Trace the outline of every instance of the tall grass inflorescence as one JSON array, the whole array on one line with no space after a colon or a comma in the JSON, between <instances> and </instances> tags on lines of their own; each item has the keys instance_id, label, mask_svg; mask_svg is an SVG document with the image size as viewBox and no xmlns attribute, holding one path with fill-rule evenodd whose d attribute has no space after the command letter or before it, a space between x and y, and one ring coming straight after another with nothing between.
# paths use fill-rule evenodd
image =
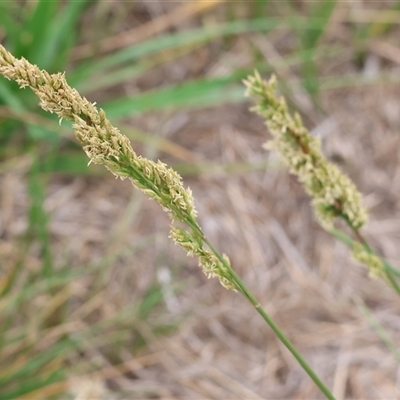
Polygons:
<instances>
[{"instance_id":1,"label":"tall grass inflorescence","mask_svg":"<svg viewBox=\"0 0 400 400\"><path fill-rule=\"evenodd\" d=\"M251 110L265 118L265 122L273 139L265 144L265 148L277 151L285 164L289 167L290 172L296 175L298 179L312 199L312 203L316 216L322 227L329 231L334 232L333 223L336 218L343 219L355 235L356 241L352 243L353 257L368 267L371 276L380 277L388 281L400 295L399 288L392 274L392 268L373 252L365 239L360 232L360 228L367 222L368 216L367 210L362 206L362 196L352 181L335 165L327 160L321 150L320 139L311 135L302 122L300 115L296 113L292 116L289 111L285 99L277 95L277 82L275 76L271 77L269 81L264 81L257 71L253 76L249 76L244 82L247 87L246 95L256 98L256 105Z\"/></svg>"},{"instance_id":2,"label":"tall grass inflorescence","mask_svg":"<svg viewBox=\"0 0 400 400\"><path fill-rule=\"evenodd\" d=\"M171 228L171 236L175 242L187 250L190 255L197 255L204 271L208 277L218 277L225 288L237 289L224 265L229 263L227 256L223 257L224 263L203 246L204 237L196 219L196 211L191 190L184 188L179 174L160 161L156 162L137 155L132 148L129 139L120 133L118 129L111 125L103 110L99 109L67 84L64 74L60 73L53 74L43 71L23 58L17 59L10 54L4 47L0 46L0 73L8 79L16 81L21 88L29 86L40 99L40 106L46 111L57 114L61 119L71 120L77 137L90 160L89 163L102 164L117 177L122 179L129 178L134 186L138 188L160 204L170 217L172 221L178 221L188 224L191 229L187 231L177 227Z\"/></svg>"},{"instance_id":3,"label":"tall grass inflorescence","mask_svg":"<svg viewBox=\"0 0 400 400\"><path fill-rule=\"evenodd\" d=\"M132 148L128 138L121 134L118 129L111 125L103 110L99 109L67 84L64 73L50 74L23 58L17 59L0 44L0 73L7 79L16 81L21 88L30 87L40 100L40 105L43 109L59 116L61 122L63 118L72 121L76 136L92 163L102 164L116 176L122 179L129 178L134 185L160 204L168 214L172 221L181 223L184 227L172 226L170 236L174 242L184 248L190 256L197 256L204 273L209 277L217 277L224 287L239 292L250 302L281 341L288 349L328 399L334 399L332 394L262 307L258 301L231 267L228 257L220 253L205 236L197 221L193 198L190 189L184 188L180 175L160 161L155 162L137 155Z\"/></svg>"}]
</instances>

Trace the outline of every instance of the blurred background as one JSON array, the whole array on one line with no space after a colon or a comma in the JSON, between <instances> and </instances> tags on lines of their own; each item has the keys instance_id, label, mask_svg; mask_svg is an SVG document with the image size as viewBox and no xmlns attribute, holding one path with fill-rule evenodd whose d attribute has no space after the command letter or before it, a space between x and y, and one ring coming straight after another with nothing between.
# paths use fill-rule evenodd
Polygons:
<instances>
[{"instance_id":1,"label":"blurred background","mask_svg":"<svg viewBox=\"0 0 400 400\"><path fill-rule=\"evenodd\" d=\"M400 267L400 1L263 0L253 1L121 1L34 1L0 2L0 42L17 57L22 56L50 72L66 71L67 81L91 101L104 108L112 123L131 139L137 153L155 160L160 159L176 169L193 191L201 227L219 250L229 255L234 268L338 399L397 399L400 395L400 350L400 301L386 283L369 278L366 268L353 261L346 246L322 230L316 222L303 189L275 155L261 148L270 137L261 119L249 111L250 103L244 96L242 80L256 68L266 79L274 72L292 110L298 110L312 133L321 137L325 154L352 178L364 196L372 217L363 232L379 254ZM319 399L324 397L245 299L206 278L196 264L168 239L169 221L162 209L126 182L118 181L102 167L90 166L69 125L41 111L32 92L0 78L0 399Z\"/></svg>"}]
</instances>

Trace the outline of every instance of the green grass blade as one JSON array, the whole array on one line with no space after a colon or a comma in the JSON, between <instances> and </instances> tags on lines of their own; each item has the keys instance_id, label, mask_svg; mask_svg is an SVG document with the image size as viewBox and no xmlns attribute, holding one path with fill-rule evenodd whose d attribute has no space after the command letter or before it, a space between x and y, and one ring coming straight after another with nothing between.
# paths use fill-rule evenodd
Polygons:
<instances>
[{"instance_id":1,"label":"green grass blade","mask_svg":"<svg viewBox=\"0 0 400 400\"><path fill-rule=\"evenodd\" d=\"M58 357L64 357L70 349L75 347L75 341L66 338L44 351L33 356L23 365L15 372L14 372L9 375L0 377L0 388L2 388L9 384L12 384L14 380L17 380L23 378L27 379L27 378L31 377L31 374L35 374L48 363ZM1 391L0 394L1 397Z\"/></svg>"},{"instance_id":2,"label":"green grass blade","mask_svg":"<svg viewBox=\"0 0 400 400\"><path fill-rule=\"evenodd\" d=\"M0 300L0 312L3 314L8 312L12 312L13 307L18 307L22 302L27 301L48 291L59 287L63 287L70 282L79 278L100 270L104 267L103 263L100 263L72 269L72 270L67 267L59 271L55 271L52 275L44 279L27 285L21 290L11 293Z\"/></svg>"},{"instance_id":3,"label":"green grass blade","mask_svg":"<svg viewBox=\"0 0 400 400\"><path fill-rule=\"evenodd\" d=\"M325 32L329 20L333 12L336 5L336 0L321 0L323 1L309 3L310 11L309 17L313 20L318 20L320 23L319 27L313 27L313 29L307 29L302 31L300 38L302 42L304 48L311 48L316 46L319 40Z\"/></svg>"},{"instance_id":4,"label":"green grass blade","mask_svg":"<svg viewBox=\"0 0 400 400\"><path fill-rule=\"evenodd\" d=\"M103 90L123 82L129 79L131 80L138 77L147 71L153 66L151 63L145 61L138 64L120 68L114 71L98 75L94 74L89 77L85 80L78 84L79 90L85 92L85 94L98 90Z\"/></svg>"},{"instance_id":5,"label":"green grass blade","mask_svg":"<svg viewBox=\"0 0 400 400\"><path fill-rule=\"evenodd\" d=\"M35 377L29 379L19 380L17 389L8 390L3 393L0 391L1 400L8 400L17 399L24 395L26 395L57 382L62 381L66 379L66 375L63 368L61 368L49 374L46 378L42 379Z\"/></svg>"},{"instance_id":6,"label":"green grass blade","mask_svg":"<svg viewBox=\"0 0 400 400\"><path fill-rule=\"evenodd\" d=\"M13 83L0 79L0 104L4 104L7 105L17 113L26 110L26 107L24 103L20 98L13 90ZM15 128L19 123L11 121L7 121L1 126L0 133L0 140L5 139L6 140L11 137ZM31 138L37 138L42 136L47 132L48 137L48 132L43 129L39 129L38 126L29 124L25 126ZM54 137L53 132L50 136Z\"/></svg>"},{"instance_id":7,"label":"green grass blade","mask_svg":"<svg viewBox=\"0 0 400 400\"><path fill-rule=\"evenodd\" d=\"M146 41L127 48L99 60L86 62L69 74L68 78L71 85L77 85L89 77L94 73L97 76L109 69L125 63L129 63L150 55L163 51L186 46L192 46L207 43L207 42L220 37L253 31L261 31L266 32L278 26L282 22L272 18L253 19L252 20L236 21L224 24L168 35Z\"/></svg>"},{"instance_id":8,"label":"green grass blade","mask_svg":"<svg viewBox=\"0 0 400 400\"><path fill-rule=\"evenodd\" d=\"M41 51L40 57L43 61L42 66L44 68L50 67L55 70L62 69L70 49L75 40L76 25L83 10L89 2L90 0L68 1L63 10L59 12L57 16L50 25L49 30L48 37Z\"/></svg>"},{"instance_id":9,"label":"green grass blade","mask_svg":"<svg viewBox=\"0 0 400 400\"><path fill-rule=\"evenodd\" d=\"M173 85L145 92L141 94L108 101L103 103L103 108L111 118L119 118L141 113L152 110L183 108L195 108L211 106L228 102L232 103L245 101L241 80L253 71L249 69L244 69L233 72L230 76L211 79L201 79L194 81L186 82L179 85ZM324 51L304 50L304 52L313 53L314 60L320 57L334 57L337 53L335 50L323 48ZM283 65L288 66L297 65L302 62L304 56L301 51L283 61ZM270 71L272 67L263 63L253 66L261 72Z\"/></svg>"},{"instance_id":10,"label":"green grass blade","mask_svg":"<svg viewBox=\"0 0 400 400\"><path fill-rule=\"evenodd\" d=\"M15 45L19 42L20 38L20 33L21 29L17 21L16 12L10 8L14 5L12 2L0 2L0 33L4 34L7 40L7 45L10 49L10 50L14 51Z\"/></svg>"},{"instance_id":11,"label":"green grass blade","mask_svg":"<svg viewBox=\"0 0 400 400\"><path fill-rule=\"evenodd\" d=\"M247 73L236 74L226 78L207 79L203 79L182 84L178 86L171 86L156 90L146 92L142 94L115 100L104 103L104 109L110 118L118 118L136 114L151 110L172 109L179 107L184 108L193 108L209 106L226 102L236 102L243 101L243 89L241 85L239 86L240 79L245 77ZM236 81L237 85L233 85Z\"/></svg>"},{"instance_id":12,"label":"green grass blade","mask_svg":"<svg viewBox=\"0 0 400 400\"><path fill-rule=\"evenodd\" d=\"M50 160L47 158L44 159L40 166L40 174L45 173L46 174L53 173L61 173L71 175L92 175L104 170L101 169L93 168L88 168L88 163L86 155L80 153L74 154L62 154L57 156L54 160Z\"/></svg>"},{"instance_id":13,"label":"green grass blade","mask_svg":"<svg viewBox=\"0 0 400 400\"><path fill-rule=\"evenodd\" d=\"M20 111L25 109L25 107L19 96L15 94L12 88L11 82L9 82L4 79L0 79L0 100L2 104L5 104L9 106L14 110L16 111Z\"/></svg>"},{"instance_id":14,"label":"green grass blade","mask_svg":"<svg viewBox=\"0 0 400 400\"><path fill-rule=\"evenodd\" d=\"M58 7L58 0L54 0L50 1L46 0L39 0L29 20L24 25L24 35L29 39L22 46L21 53L32 62L41 65L46 63L42 56L43 50L47 45L47 44L50 39L49 32L50 34L50 28Z\"/></svg>"},{"instance_id":15,"label":"green grass blade","mask_svg":"<svg viewBox=\"0 0 400 400\"><path fill-rule=\"evenodd\" d=\"M267 5L269 2L269 0L259 0L255 2L254 1L253 9L254 7L254 12L253 10L254 15L258 17L258 16L263 15L265 14L267 10L266 9Z\"/></svg>"},{"instance_id":16,"label":"green grass blade","mask_svg":"<svg viewBox=\"0 0 400 400\"><path fill-rule=\"evenodd\" d=\"M152 312L153 312L154 308L162 302L164 298L164 295L159 285L154 285L148 289L147 293L145 293L141 302L138 309L138 315L139 319L146 321L149 317Z\"/></svg>"},{"instance_id":17,"label":"green grass blade","mask_svg":"<svg viewBox=\"0 0 400 400\"><path fill-rule=\"evenodd\" d=\"M316 2L309 2L308 5L309 13L308 18L312 21L318 21L318 24L313 24L306 28L305 29L303 24L299 25L297 13L294 17L290 18L292 28L297 32L300 42L302 50L316 50L318 42L323 35L328 25L328 22L333 12L336 5L336 1L328 0L323 0ZM312 52L305 52L304 55L302 72L303 76L303 84L306 90L315 96L319 90L316 79L318 72L314 61Z\"/></svg>"},{"instance_id":18,"label":"green grass blade","mask_svg":"<svg viewBox=\"0 0 400 400\"><path fill-rule=\"evenodd\" d=\"M314 29L306 30L302 39L303 45L303 49L315 49L320 39L323 35L328 25L329 20L333 12L336 5L336 1L328 0L324 0L319 2L311 3L311 9L312 17L321 20L321 29ZM314 95L318 93L319 89L318 85L315 85L313 79L318 75L317 67L312 56L304 59L303 69L302 70L304 82L303 85L308 92Z\"/></svg>"},{"instance_id":19,"label":"green grass blade","mask_svg":"<svg viewBox=\"0 0 400 400\"><path fill-rule=\"evenodd\" d=\"M39 170L38 161L35 161L31 168L31 172L29 176L28 192L31 203L29 213L29 235L38 239L40 243L43 263L42 272L43 276L48 276L52 273L53 267L52 256L50 248L50 236L48 230L48 217L44 209L45 189L44 185L39 176Z\"/></svg>"},{"instance_id":20,"label":"green grass blade","mask_svg":"<svg viewBox=\"0 0 400 400\"><path fill-rule=\"evenodd\" d=\"M393 355L400 364L400 351L399 349L392 340L387 332L363 301L361 298L355 298L355 302L357 306L371 327L375 332L381 340Z\"/></svg>"}]
</instances>

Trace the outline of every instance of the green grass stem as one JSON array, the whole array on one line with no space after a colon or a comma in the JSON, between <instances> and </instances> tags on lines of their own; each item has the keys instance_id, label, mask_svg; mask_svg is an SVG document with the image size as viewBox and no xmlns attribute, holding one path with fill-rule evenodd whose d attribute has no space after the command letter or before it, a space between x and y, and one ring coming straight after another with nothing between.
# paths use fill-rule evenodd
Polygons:
<instances>
[{"instance_id":1,"label":"green grass stem","mask_svg":"<svg viewBox=\"0 0 400 400\"><path fill-rule=\"evenodd\" d=\"M321 391L325 395L327 399L335 400L334 396L314 371L310 365L309 365L282 331L261 305L260 303L232 268L207 238L204 238L204 242L208 245L211 250L225 266L228 269L240 292L252 305L270 327L279 339L300 364L303 369L309 376Z\"/></svg>"}]
</instances>

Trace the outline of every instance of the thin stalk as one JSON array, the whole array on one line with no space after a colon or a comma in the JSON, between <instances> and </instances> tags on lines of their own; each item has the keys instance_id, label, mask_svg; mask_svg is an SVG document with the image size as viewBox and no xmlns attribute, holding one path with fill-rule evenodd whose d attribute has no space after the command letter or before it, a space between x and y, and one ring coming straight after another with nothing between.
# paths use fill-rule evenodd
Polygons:
<instances>
[{"instance_id":1,"label":"thin stalk","mask_svg":"<svg viewBox=\"0 0 400 400\"><path fill-rule=\"evenodd\" d=\"M314 382L324 395L330 400L336 399L314 371L309 364L308 364L290 341L264 309L256 297L255 297L221 254L205 236L197 222L193 220L186 220L187 223L209 248L224 266L228 272L232 281L234 282L237 288L241 293L252 305L274 332L278 338L296 359L304 370Z\"/></svg>"},{"instance_id":2,"label":"thin stalk","mask_svg":"<svg viewBox=\"0 0 400 400\"><path fill-rule=\"evenodd\" d=\"M385 269L386 276L388 279L391 285L398 295L400 296L400 287L393 276L391 272Z\"/></svg>"},{"instance_id":3,"label":"thin stalk","mask_svg":"<svg viewBox=\"0 0 400 400\"><path fill-rule=\"evenodd\" d=\"M233 280L236 284L239 290L244 296L253 306L274 332L278 338L296 359L304 370L309 376L321 391L325 395L327 399L334 400L336 399L333 395L314 371L310 365L308 364L290 341L264 309L259 302L232 268L225 260L208 239L203 236L203 240L218 259L222 262L229 272Z\"/></svg>"},{"instance_id":4,"label":"thin stalk","mask_svg":"<svg viewBox=\"0 0 400 400\"><path fill-rule=\"evenodd\" d=\"M376 333L379 337L396 359L400 364L400 352L384 328L377 319L361 298L357 296L353 300L357 306L369 323L371 327Z\"/></svg>"},{"instance_id":5,"label":"thin stalk","mask_svg":"<svg viewBox=\"0 0 400 400\"><path fill-rule=\"evenodd\" d=\"M371 247L368 243L367 241L361 233L360 230L355 228L348 223L349 226L353 232L358 241L366 248L370 251L373 252Z\"/></svg>"}]
</instances>

